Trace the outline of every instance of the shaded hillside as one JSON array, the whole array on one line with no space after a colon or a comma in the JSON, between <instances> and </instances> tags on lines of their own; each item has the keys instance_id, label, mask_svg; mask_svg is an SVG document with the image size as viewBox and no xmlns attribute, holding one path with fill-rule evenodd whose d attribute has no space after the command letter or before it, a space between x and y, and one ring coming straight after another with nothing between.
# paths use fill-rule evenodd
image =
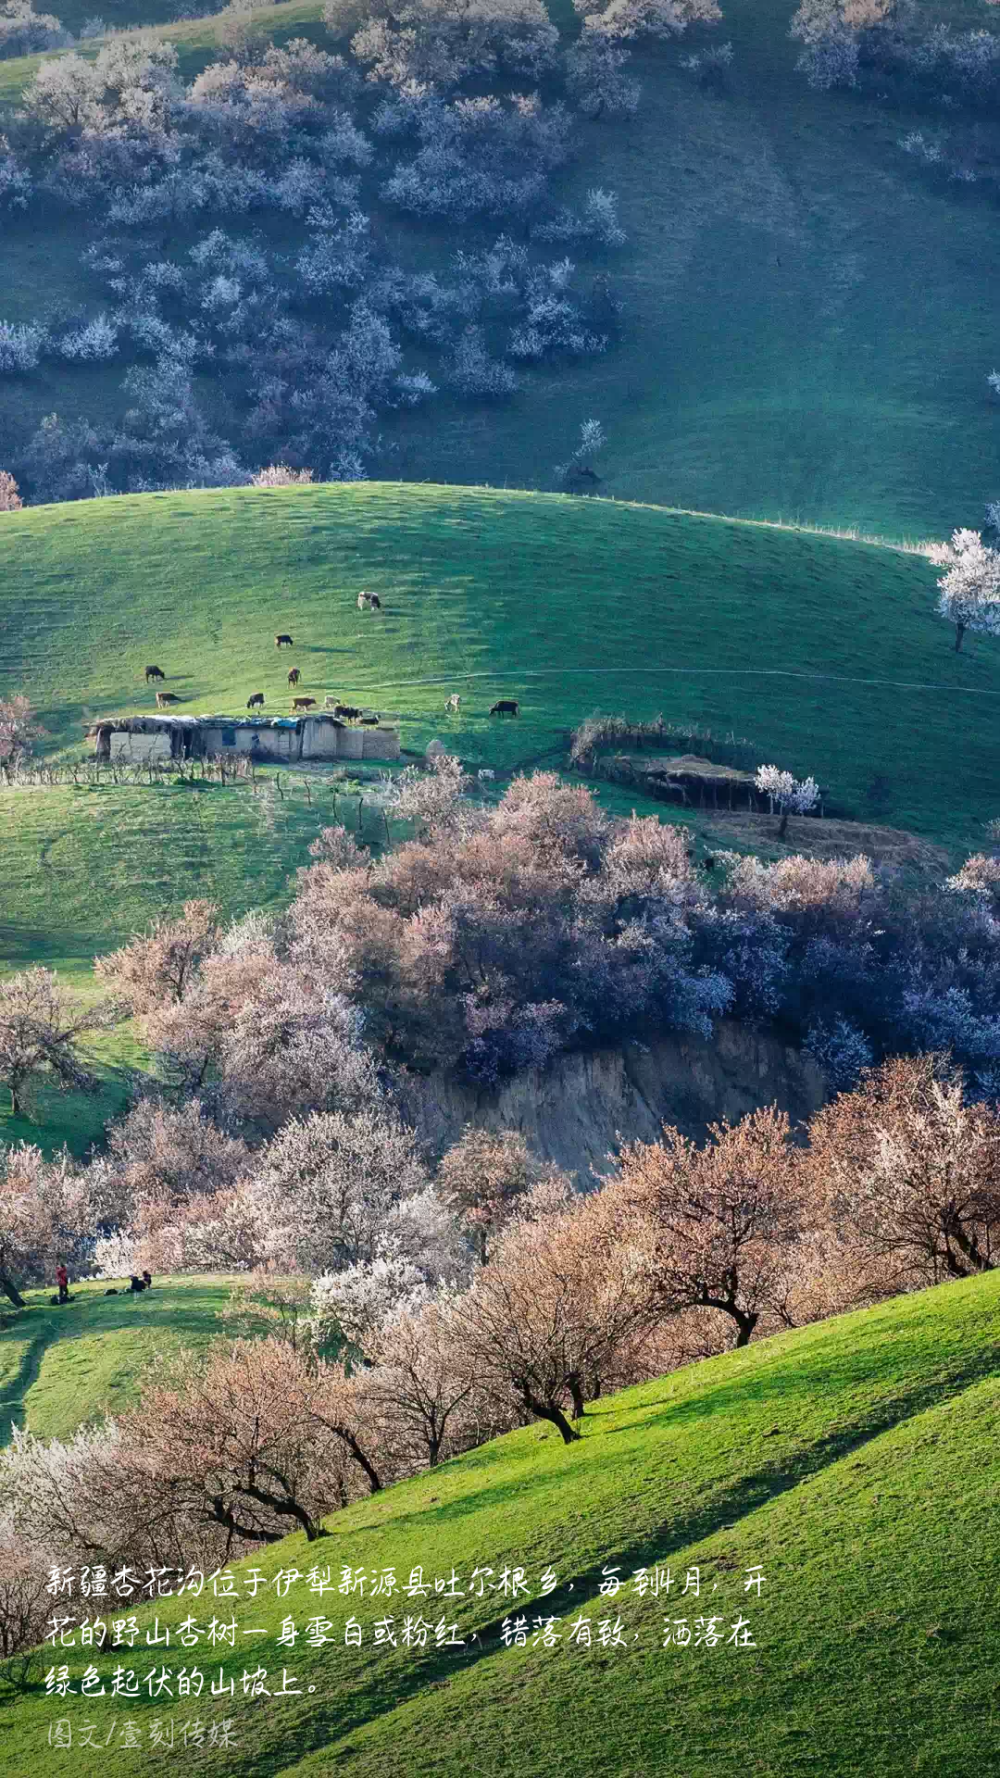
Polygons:
<instances>
[{"instance_id":1,"label":"shaded hillside","mask_svg":"<svg viewBox=\"0 0 1000 1778\"><path fill-rule=\"evenodd\" d=\"M981 521L983 504L1000 492L996 411L985 383L998 352L991 274L994 209L986 188L934 181L898 148L900 139L928 118L844 94L812 92L794 68L796 49L786 36L793 0L727 0L720 36L733 41L735 58L723 95L706 92L678 66L678 50L640 54L643 105L626 124L582 125L581 158L561 184L570 198L596 183L618 192L629 244L608 263L626 304L623 343L599 361L529 374L523 392L509 406L469 408L444 397L420 413L388 420L383 470L409 478L552 487L554 465L566 459L582 418L600 417L609 438L600 466L603 490L622 498L851 526L896 536L919 536ZM15 222L5 237L5 317L27 321L57 293L97 309L107 300L80 264L77 223L48 216L42 224ZM120 402L121 365L72 371L53 365L0 388L0 415L88 412L101 416ZM212 21L170 27L188 77L202 64L217 29ZM297 0L274 9L272 27L279 38L312 29L323 40L318 6ZM29 64L2 64L0 89L13 99L30 70ZM963 24L995 27L993 8L976 0L959 11ZM440 259L440 244L429 226L421 256ZM379 226L393 233L394 218L377 211Z\"/></svg>"}]
</instances>

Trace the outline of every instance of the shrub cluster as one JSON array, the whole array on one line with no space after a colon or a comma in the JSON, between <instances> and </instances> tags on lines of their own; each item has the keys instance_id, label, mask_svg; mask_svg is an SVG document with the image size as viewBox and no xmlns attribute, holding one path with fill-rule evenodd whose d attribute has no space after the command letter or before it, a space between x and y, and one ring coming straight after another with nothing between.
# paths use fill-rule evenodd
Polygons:
<instances>
[{"instance_id":1,"label":"shrub cluster","mask_svg":"<svg viewBox=\"0 0 1000 1778\"><path fill-rule=\"evenodd\" d=\"M254 926L212 938L180 995L158 973L165 931L99 963L99 971L139 1014L166 1081L202 1092L222 1116L269 1129L291 1089L291 1055L303 1055L300 1103L307 1106L320 1063L311 1057L310 1030L348 1033L362 1019L366 1053L390 1068L450 1069L485 1085L550 1059L558 1050L671 1030L710 1034L719 1016L779 1022L790 1038L812 1048L837 1084L849 1085L863 1065L893 1053L948 1049L967 1070L971 1089L990 1097L1000 1082L1000 1024L995 1011L1000 973L1000 893L994 860L979 853L955 877L915 888L865 859L822 861L792 855L772 864L723 852L702 872L683 829L650 818L610 819L585 788L544 772L516 779L492 808L476 804L457 762L442 754L427 770L410 767L380 790L388 814L411 825L413 838L374 861L341 829L326 829L287 916L273 931ZM141 998L131 983L136 971L149 975Z\"/></svg>"},{"instance_id":2,"label":"shrub cluster","mask_svg":"<svg viewBox=\"0 0 1000 1778\"><path fill-rule=\"evenodd\" d=\"M900 102L980 109L992 106L1000 89L1000 35L981 28L960 30L947 23L928 25L913 8L896 0L802 0L792 20L791 35L803 45L798 65L811 85L820 90L842 87L884 92L887 87Z\"/></svg>"}]
</instances>

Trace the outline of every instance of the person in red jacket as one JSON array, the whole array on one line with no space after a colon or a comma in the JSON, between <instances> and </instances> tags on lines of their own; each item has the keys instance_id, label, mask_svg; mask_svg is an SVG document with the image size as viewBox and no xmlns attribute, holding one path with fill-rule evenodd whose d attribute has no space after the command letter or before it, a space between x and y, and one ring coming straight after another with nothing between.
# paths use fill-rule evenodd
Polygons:
<instances>
[{"instance_id":1,"label":"person in red jacket","mask_svg":"<svg viewBox=\"0 0 1000 1778\"><path fill-rule=\"evenodd\" d=\"M58 1287L59 1303L69 1301L68 1280L68 1272L62 1259L60 1257L56 1269L56 1279Z\"/></svg>"}]
</instances>

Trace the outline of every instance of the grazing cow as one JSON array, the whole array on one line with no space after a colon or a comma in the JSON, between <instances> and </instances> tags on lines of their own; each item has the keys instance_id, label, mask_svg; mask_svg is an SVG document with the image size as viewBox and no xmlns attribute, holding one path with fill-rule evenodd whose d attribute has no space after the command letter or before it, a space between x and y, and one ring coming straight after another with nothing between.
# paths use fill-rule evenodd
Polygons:
<instances>
[{"instance_id":1,"label":"grazing cow","mask_svg":"<svg viewBox=\"0 0 1000 1778\"><path fill-rule=\"evenodd\" d=\"M156 692L156 702L157 708L163 708L181 701L179 697L174 694L167 692Z\"/></svg>"},{"instance_id":2,"label":"grazing cow","mask_svg":"<svg viewBox=\"0 0 1000 1778\"><path fill-rule=\"evenodd\" d=\"M157 665L147 665L144 670L145 674L145 680L147 684L152 680L165 680L165 673Z\"/></svg>"},{"instance_id":3,"label":"grazing cow","mask_svg":"<svg viewBox=\"0 0 1000 1778\"><path fill-rule=\"evenodd\" d=\"M381 610L381 602L378 595L370 592L359 592L357 603L359 610L367 609L374 610Z\"/></svg>"},{"instance_id":4,"label":"grazing cow","mask_svg":"<svg viewBox=\"0 0 1000 1778\"><path fill-rule=\"evenodd\" d=\"M299 697L292 700L292 711L301 710L307 710L315 706L316 702L315 698L309 697Z\"/></svg>"},{"instance_id":5,"label":"grazing cow","mask_svg":"<svg viewBox=\"0 0 1000 1778\"><path fill-rule=\"evenodd\" d=\"M490 716L498 716L502 717L508 715L516 718L519 714L519 703L514 700L504 699L497 702L491 707Z\"/></svg>"},{"instance_id":6,"label":"grazing cow","mask_svg":"<svg viewBox=\"0 0 1000 1778\"><path fill-rule=\"evenodd\" d=\"M381 720L379 713L371 713L373 714L361 716L360 721L360 726L378 726Z\"/></svg>"},{"instance_id":7,"label":"grazing cow","mask_svg":"<svg viewBox=\"0 0 1000 1778\"><path fill-rule=\"evenodd\" d=\"M349 706L337 703L334 707L333 713L335 717L341 718L347 721L353 721L361 717L363 711L358 707Z\"/></svg>"},{"instance_id":8,"label":"grazing cow","mask_svg":"<svg viewBox=\"0 0 1000 1778\"><path fill-rule=\"evenodd\" d=\"M301 676L299 668L295 668L290 670L287 676L287 682L290 687L298 684Z\"/></svg>"},{"instance_id":9,"label":"grazing cow","mask_svg":"<svg viewBox=\"0 0 1000 1778\"><path fill-rule=\"evenodd\" d=\"M275 646L280 649L283 646L293 646L293 639L291 635L286 633L280 633L275 635Z\"/></svg>"},{"instance_id":10,"label":"grazing cow","mask_svg":"<svg viewBox=\"0 0 1000 1778\"><path fill-rule=\"evenodd\" d=\"M256 707L264 708L265 698L263 692L257 692L249 698L246 706L248 711Z\"/></svg>"},{"instance_id":11,"label":"grazing cow","mask_svg":"<svg viewBox=\"0 0 1000 1778\"><path fill-rule=\"evenodd\" d=\"M460 696L457 694L452 694L446 699L445 708L446 713L458 713L460 708Z\"/></svg>"}]
</instances>

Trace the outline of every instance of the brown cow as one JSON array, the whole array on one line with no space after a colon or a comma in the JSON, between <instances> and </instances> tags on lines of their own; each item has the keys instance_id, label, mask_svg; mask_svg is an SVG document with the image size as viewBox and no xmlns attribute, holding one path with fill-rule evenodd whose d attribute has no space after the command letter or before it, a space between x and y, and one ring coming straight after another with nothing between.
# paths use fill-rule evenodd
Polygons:
<instances>
[{"instance_id":1,"label":"brown cow","mask_svg":"<svg viewBox=\"0 0 1000 1778\"><path fill-rule=\"evenodd\" d=\"M263 708L265 702L265 698L263 692L257 692L248 699L247 706L248 710L258 707Z\"/></svg>"},{"instance_id":2,"label":"brown cow","mask_svg":"<svg viewBox=\"0 0 1000 1778\"><path fill-rule=\"evenodd\" d=\"M280 633L275 635L274 639L276 648L280 648L283 646L294 646L292 636L286 633Z\"/></svg>"},{"instance_id":3,"label":"brown cow","mask_svg":"<svg viewBox=\"0 0 1000 1778\"><path fill-rule=\"evenodd\" d=\"M181 701L177 695L167 692L156 692L156 704L158 708L163 708Z\"/></svg>"},{"instance_id":4,"label":"brown cow","mask_svg":"<svg viewBox=\"0 0 1000 1778\"><path fill-rule=\"evenodd\" d=\"M301 697L293 700L291 706L293 711L300 710L307 710L315 706L316 702L315 698L311 697Z\"/></svg>"},{"instance_id":5,"label":"brown cow","mask_svg":"<svg viewBox=\"0 0 1000 1778\"><path fill-rule=\"evenodd\" d=\"M164 680L166 676L162 670L156 665L147 665L144 670L147 685L152 680Z\"/></svg>"},{"instance_id":6,"label":"brown cow","mask_svg":"<svg viewBox=\"0 0 1000 1778\"><path fill-rule=\"evenodd\" d=\"M299 683L301 675L298 668L291 669L287 676L287 682L289 686L293 686Z\"/></svg>"}]
</instances>

